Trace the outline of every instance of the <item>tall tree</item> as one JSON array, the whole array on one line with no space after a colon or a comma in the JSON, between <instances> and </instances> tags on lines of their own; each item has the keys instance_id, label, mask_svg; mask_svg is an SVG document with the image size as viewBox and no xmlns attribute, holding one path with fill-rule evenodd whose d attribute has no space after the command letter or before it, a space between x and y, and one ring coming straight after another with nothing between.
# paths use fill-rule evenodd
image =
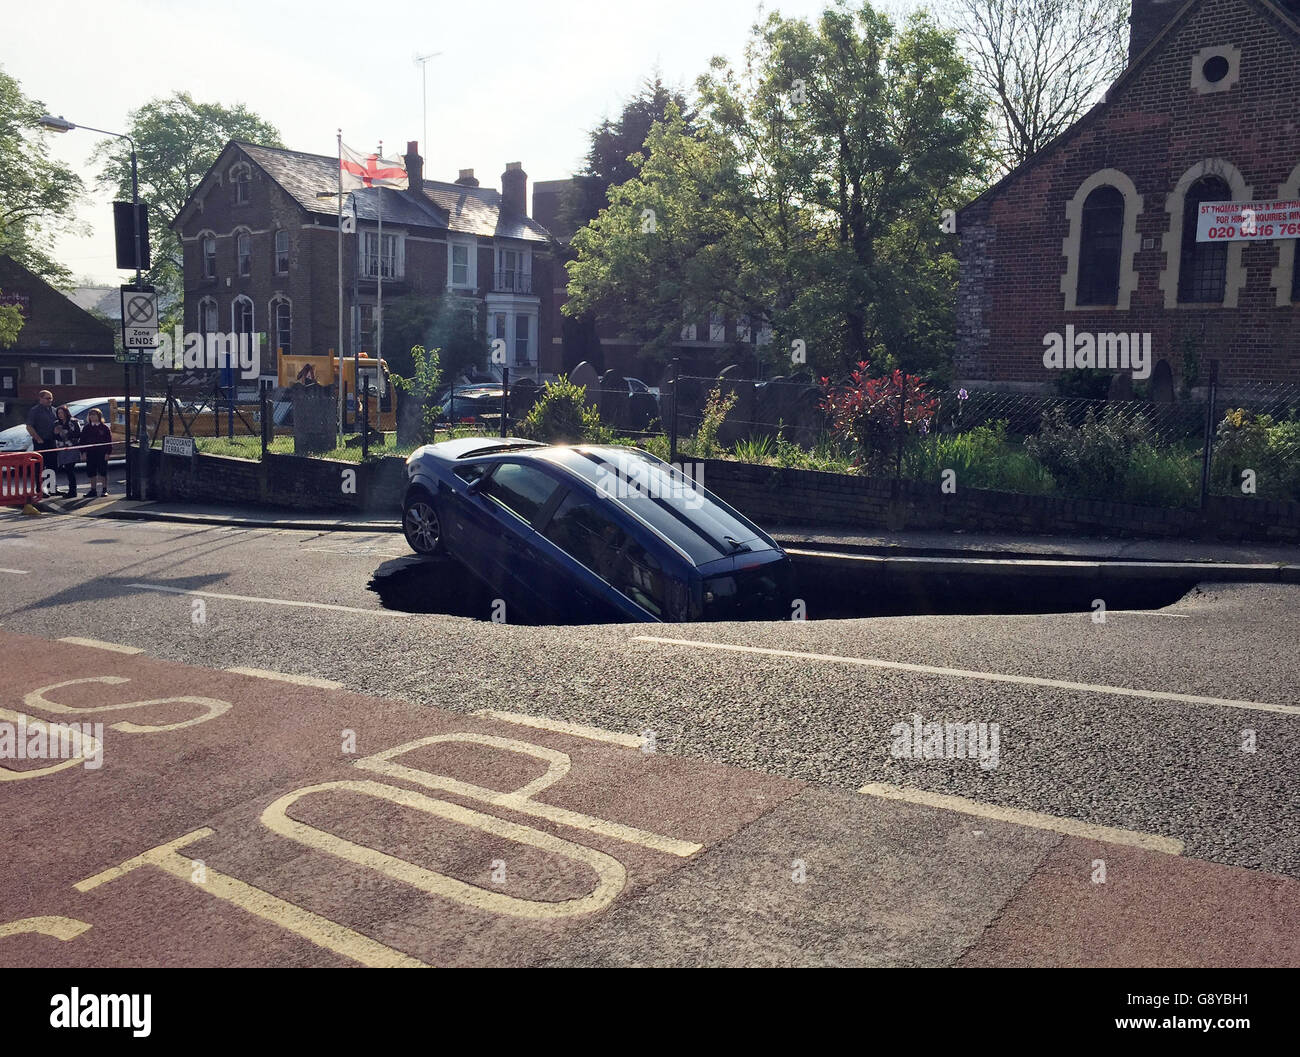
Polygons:
<instances>
[{"instance_id":1,"label":"tall tree","mask_svg":"<svg viewBox=\"0 0 1300 1057\"><path fill-rule=\"evenodd\" d=\"M574 239L579 259L570 265L570 312L597 304L635 334L662 346L677 338L673 329L716 307L734 317L771 324L785 369L790 368L790 343L802 341L808 364L821 373L839 373L861 359L892 361L914 369L938 370L950 354L955 265L941 245L941 212L961 202L980 173L985 108L952 36L924 14L913 15L900 29L869 5L840 2L826 10L815 25L773 14L754 29L741 71L719 58L698 82L701 130L693 134L671 118L653 129L637 177L610 191L611 208Z\"/></svg>"},{"instance_id":2,"label":"tall tree","mask_svg":"<svg viewBox=\"0 0 1300 1057\"><path fill-rule=\"evenodd\" d=\"M590 134L591 144L582 170L575 178L575 183L563 204L561 218L568 230L573 231L593 219L606 204L608 189L636 176L637 164L632 157L641 153L652 125L665 119L670 104L676 107L687 127L691 126L693 115L682 90L667 88L657 74L652 78L647 78L636 95L627 100L617 119L604 119Z\"/></svg>"},{"instance_id":3,"label":"tall tree","mask_svg":"<svg viewBox=\"0 0 1300 1057\"><path fill-rule=\"evenodd\" d=\"M994 114L997 136L992 146L1000 167L1007 172L1050 142L1081 117L1125 67L1130 0L956 0L956 18L978 81Z\"/></svg>"},{"instance_id":4,"label":"tall tree","mask_svg":"<svg viewBox=\"0 0 1300 1057\"><path fill-rule=\"evenodd\" d=\"M18 304L5 304L0 300L0 349L11 347L17 340L18 335L24 324L24 320L21 308Z\"/></svg>"},{"instance_id":5,"label":"tall tree","mask_svg":"<svg viewBox=\"0 0 1300 1057\"><path fill-rule=\"evenodd\" d=\"M272 146L282 145L276 128L240 104L233 107L195 101L187 92L177 92L168 97L151 100L130 115L127 132L135 141L138 162L140 197L150 208L150 243L152 266L146 279L164 295L180 298L183 260L180 244L169 226L231 138ZM94 155L108 160L99 182L125 200L131 199L131 153L128 143L116 138L99 145Z\"/></svg>"},{"instance_id":6,"label":"tall tree","mask_svg":"<svg viewBox=\"0 0 1300 1057\"><path fill-rule=\"evenodd\" d=\"M83 190L82 180L66 166L48 157L47 136L37 124L46 111L41 102L25 98L18 81L0 69L0 252L58 286L67 287L72 274L52 257L54 235L76 229L72 213Z\"/></svg>"}]
</instances>

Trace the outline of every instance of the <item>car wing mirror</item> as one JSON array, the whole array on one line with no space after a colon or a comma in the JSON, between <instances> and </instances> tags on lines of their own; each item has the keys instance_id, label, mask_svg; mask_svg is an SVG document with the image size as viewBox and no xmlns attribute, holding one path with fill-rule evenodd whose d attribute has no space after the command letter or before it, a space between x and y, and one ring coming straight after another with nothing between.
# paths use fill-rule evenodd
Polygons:
<instances>
[{"instance_id":1,"label":"car wing mirror","mask_svg":"<svg viewBox=\"0 0 1300 1057\"><path fill-rule=\"evenodd\" d=\"M484 478L480 476L471 481L467 485L467 493L471 495L478 495L480 492Z\"/></svg>"}]
</instances>

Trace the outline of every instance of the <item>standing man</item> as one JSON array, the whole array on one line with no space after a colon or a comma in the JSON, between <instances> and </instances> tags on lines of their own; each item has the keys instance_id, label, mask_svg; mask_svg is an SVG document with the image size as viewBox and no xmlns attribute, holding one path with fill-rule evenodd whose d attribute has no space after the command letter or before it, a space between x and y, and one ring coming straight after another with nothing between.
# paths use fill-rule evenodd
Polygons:
<instances>
[{"instance_id":1,"label":"standing man","mask_svg":"<svg viewBox=\"0 0 1300 1057\"><path fill-rule=\"evenodd\" d=\"M32 439L34 450L42 454L43 470L51 471L55 474L53 491L45 491L45 477L42 473L42 494L47 497L57 493L57 454L55 450L55 427L57 420L53 407L53 393L48 390L41 390L38 396L38 401L29 412L26 425L27 430Z\"/></svg>"}]
</instances>

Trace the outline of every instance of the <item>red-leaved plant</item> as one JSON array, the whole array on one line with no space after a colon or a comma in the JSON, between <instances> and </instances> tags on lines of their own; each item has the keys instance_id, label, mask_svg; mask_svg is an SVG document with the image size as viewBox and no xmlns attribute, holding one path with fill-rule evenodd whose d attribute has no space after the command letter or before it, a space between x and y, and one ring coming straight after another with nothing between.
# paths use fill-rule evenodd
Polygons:
<instances>
[{"instance_id":1,"label":"red-leaved plant","mask_svg":"<svg viewBox=\"0 0 1300 1057\"><path fill-rule=\"evenodd\" d=\"M847 385L834 387L826 377L820 379L823 412L827 414L829 428L838 439L851 443L857 452L859 464L880 466L888 455L897 451L904 437L910 433L926 434L939 402L925 391L925 383L917 376L904 374L900 369L879 377L868 377L869 363L862 360L851 373Z\"/></svg>"}]
</instances>

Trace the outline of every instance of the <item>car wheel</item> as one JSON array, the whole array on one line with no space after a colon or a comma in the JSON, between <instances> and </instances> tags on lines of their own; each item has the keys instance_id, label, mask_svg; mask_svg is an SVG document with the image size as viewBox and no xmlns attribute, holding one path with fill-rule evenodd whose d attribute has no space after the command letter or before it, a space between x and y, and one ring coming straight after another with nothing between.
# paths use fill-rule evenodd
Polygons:
<instances>
[{"instance_id":1,"label":"car wheel","mask_svg":"<svg viewBox=\"0 0 1300 1057\"><path fill-rule=\"evenodd\" d=\"M432 498L427 492L421 490L412 493L404 505L403 530L409 546L416 552L422 555L431 555L439 553L442 549L442 536L441 523Z\"/></svg>"}]
</instances>

